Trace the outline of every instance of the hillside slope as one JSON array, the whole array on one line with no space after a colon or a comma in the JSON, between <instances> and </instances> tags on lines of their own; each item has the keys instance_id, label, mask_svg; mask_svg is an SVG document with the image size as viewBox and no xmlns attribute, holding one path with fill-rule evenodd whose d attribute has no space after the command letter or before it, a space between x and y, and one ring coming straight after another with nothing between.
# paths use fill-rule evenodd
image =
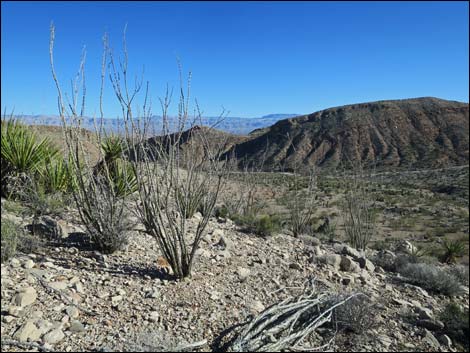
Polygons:
<instances>
[{"instance_id":1,"label":"hillside slope","mask_svg":"<svg viewBox=\"0 0 470 353\"><path fill-rule=\"evenodd\" d=\"M253 139L238 144L229 152L234 152L241 164L266 158L265 170L291 169L297 166L336 166L342 163L356 163L360 160L365 166L392 167L414 167L421 168L467 164L469 157L469 104L465 103L427 97L413 99L382 101L349 105L328 109L304 116L282 120L270 127L258 132Z\"/></svg>"}]
</instances>

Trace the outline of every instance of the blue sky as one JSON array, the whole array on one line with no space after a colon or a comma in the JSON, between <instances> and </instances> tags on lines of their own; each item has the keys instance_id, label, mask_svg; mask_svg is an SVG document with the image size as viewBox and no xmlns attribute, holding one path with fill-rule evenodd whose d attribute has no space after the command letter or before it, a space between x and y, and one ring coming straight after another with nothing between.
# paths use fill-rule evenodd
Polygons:
<instances>
[{"instance_id":1,"label":"blue sky","mask_svg":"<svg viewBox=\"0 0 470 353\"><path fill-rule=\"evenodd\" d=\"M184 72L193 72L192 93L207 116L219 115L223 106L232 116L253 117L273 113L308 113L338 105L376 100L431 96L469 102L469 6L467 2L202 2L1 2L1 93L2 109L20 114L57 114L57 95L51 76L49 62L49 23L54 20L56 28L55 61L58 74L63 86L67 88L77 71L83 45L87 48L86 79L88 92L86 115L91 116L97 112L103 32L108 31L114 52L120 52L123 27L127 23L127 39L131 72L140 73L143 67L148 81L155 114L159 113L158 97L163 96L166 84L178 88L177 56L181 59ZM117 117L119 110L110 83L106 81L105 112L106 117Z\"/></svg>"}]
</instances>

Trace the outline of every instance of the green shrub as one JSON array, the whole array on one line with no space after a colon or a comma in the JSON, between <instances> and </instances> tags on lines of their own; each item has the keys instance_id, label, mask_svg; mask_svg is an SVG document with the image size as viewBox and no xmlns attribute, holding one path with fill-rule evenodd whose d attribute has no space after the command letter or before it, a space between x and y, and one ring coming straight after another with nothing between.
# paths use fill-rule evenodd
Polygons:
<instances>
[{"instance_id":1,"label":"green shrub","mask_svg":"<svg viewBox=\"0 0 470 353\"><path fill-rule=\"evenodd\" d=\"M448 264L455 263L457 258L465 254L465 244L463 241L457 240L453 241L449 241L445 240L443 244L443 253L441 257L441 261Z\"/></svg>"},{"instance_id":2,"label":"green shrub","mask_svg":"<svg viewBox=\"0 0 470 353\"><path fill-rule=\"evenodd\" d=\"M470 347L470 343L469 339L470 335L469 318L469 311L468 307L463 309L455 303L449 303L440 314L439 319L445 324L444 332L453 340L454 344L458 344L462 345L465 351L468 351Z\"/></svg>"},{"instance_id":3,"label":"green shrub","mask_svg":"<svg viewBox=\"0 0 470 353\"><path fill-rule=\"evenodd\" d=\"M3 196L9 195L8 187L19 178L25 175L34 176L44 168L47 162L54 158L58 153L58 149L53 146L49 139L45 138L40 140L33 131L21 123L13 119L10 119L6 121L2 121L1 128L1 192Z\"/></svg>"},{"instance_id":4,"label":"green shrub","mask_svg":"<svg viewBox=\"0 0 470 353\"><path fill-rule=\"evenodd\" d=\"M2 216L1 223L1 261L2 263L6 261L12 257L18 252L29 253L33 252L41 245L41 241L36 237L32 235L25 232L23 228L16 224L12 221L3 217Z\"/></svg>"},{"instance_id":5,"label":"green shrub","mask_svg":"<svg viewBox=\"0 0 470 353\"><path fill-rule=\"evenodd\" d=\"M458 279L460 283L466 286L469 286L469 268L468 266L460 265L455 265L450 267L448 272L450 273Z\"/></svg>"},{"instance_id":6,"label":"green shrub","mask_svg":"<svg viewBox=\"0 0 470 353\"><path fill-rule=\"evenodd\" d=\"M19 231L19 227L11 221L2 217L1 222L1 262L3 263L15 255L17 247L18 237Z\"/></svg>"},{"instance_id":7,"label":"green shrub","mask_svg":"<svg viewBox=\"0 0 470 353\"><path fill-rule=\"evenodd\" d=\"M221 205L223 206L216 207L214 213L215 217L222 218L227 218L229 213L227 207L225 205Z\"/></svg>"},{"instance_id":8,"label":"green shrub","mask_svg":"<svg viewBox=\"0 0 470 353\"><path fill-rule=\"evenodd\" d=\"M74 163L70 158L67 160L61 157L63 156L58 156L50 161L50 163L47 163L45 167L42 171L40 177L39 182L44 186L45 192L49 193L62 192L70 192L77 187L77 177L75 173L73 173L71 163Z\"/></svg>"},{"instance_id":9,"label":"green shrub","mask_svg":"<svg viewBox=\"0 0 470 353\"><path fill-rule=\"evenodd\" d=\"M280 229L280 222L279 218L275 216L265 215L257 217L252 214L248 215L237 215L233 216L233 219L236 224L242 227L245 231L253 233L264 237L272 235Z\"/></svg>"}]
</instances>

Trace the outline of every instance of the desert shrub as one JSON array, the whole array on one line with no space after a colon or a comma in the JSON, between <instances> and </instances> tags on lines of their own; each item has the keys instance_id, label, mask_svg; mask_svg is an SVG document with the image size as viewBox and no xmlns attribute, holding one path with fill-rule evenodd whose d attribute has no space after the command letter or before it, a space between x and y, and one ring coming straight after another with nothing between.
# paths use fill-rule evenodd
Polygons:
<instances>
[{"instance_id":1,"label":"desert shrub","mask_svg":"<svg viewBox=\"0 0 470 353\"><path fill-rule=\"evenodd\" d=\"M126 200L118 196L112 188L110 188L107 181L103 181L99 178L94 182L89 184L87 193L85 190L86 197L81 196L75 200L78 206L80 199L87 204L78 208L82 221L85 226L92 242L98 250L108 254L114 253L116 251L124 249L128 242L130 232L132 226Z\"/></svg>"},{"instance_id":2,"label":"desert shrub","mask_svg":"<svg viewBox=\"0 0 470 353\"><path fill-rule=\"evenodd\" d=\"M1 123L1 190L2 196L6 196L11 193L7 189L24 176L34 176L45 167L46 163L55 157L58 153L58 149L53 146L48 138L39 139L33 131L26 126L16 120L11 118Z\"/></svg>"},{"instance_id":3,"label":"desert shrub","mask_svg":"<svg viewBox=\"0 0 470 353\"><path fill-rule=\"evenodd\" d=\"M252 214L246 215L242 215L236 214L232 218L237 225L242 227L244 231L256 234L264 237L272 235L280 229L280 220L278 217L269 215L263 215L258 217Z\"/></svg>"},{"instance_id":4,"label":"desert shrub","mask_svg":"<svg viewBox=\"0 0 470 353\"><path fill-rule=\"evenodd\" d=\"M27 208L27 212L35 218L45 215L60 215L64 212L65 207L71 200L67 194L57 191L52 191L51 189L46 189L45 185L41 181L34 178L25 176L21 181L17 183L13 189L17 199L21 201L22 205Z\"/></svg>"},{"instance_id":5,"label":"desert shrub","mask_svg":"<svg viewBox=\"0 0 470 353\"><path fill-rule=\"evenodd\" d=\"M375 316L373 303L371 301L366 295L358 295L341 306L337 307L335 311L333 324L337 325L338 328L347 332L351 332L357 334L362 334L374 325L374 318Z\"/></svg>"},{"instance_id":6,"label":"desert shrub","mask_svg":"<svg viewBox=\"0 0 470 353\"><path fill-rule=\"evenodd\" d=\"M452 302L447 304L441 313L440 312L439 319L445 324L444 333L447 334L453 340L454 344L456 343L462 345L467 352L470 347L470 340L469 311L468 307L463 309L457 304Z\"/></svg>"},{"instance_id":7,"label":"desert shrub","mask_svg":"<svg viewBox=\"0 0 470 353\"><path fill-rule=\"evenodd\" d=\"M227 218L229 214L227 207L224 205L223 205L215 208L214 213L215 217L222 218Z\"/></svg>"},{"instance_id":8,"label":"desert shrub","mask_svg":"<svg viewBox=\"0 0 470 353\"><path fill-rule=\"evenodd\" d=\"M16 252L18 238L19 228L16 224L9 220L2 217L1 222L1 262L3 263L13 256Z\"/></svg>"},{"instance_id":9,"label":"desert shrub","mask_svg":"<svg viewBox=\"0 0 470 353\"><path fill-rule=\"evenodd\" d=\"M451 274L456 278L457 278L460 283L466 286L469 286L469 268L468 266L460 265L454 265L449 268L448 271Z\"/></svg>"},{"instance_id":10,"label":"desert shrub","mask_svg":"<svg viewBox=\"0 0 470 353\"><path fill-rule=\"evenodd\" d=\"M16 224L12 221L6 218L2 217L1 222L1 262L4 262L15 255L19 251L25 253L30 253L35 251L41 246L42 242L36 237L30 234L26 233L22 227Z\"/></svg>"},{"instance_id":11,"label":"desert shrub","mask_svg":"<svg viewBox=\"0 0 470 353\"><path fill-rule=\"evenodd\" d=\"M327 217L325 220L325 223L317 230L321 233L327 238L329 242L334 242L334 241L336 238L336 230L337 226L336 223L331 223Z\"/></svg>"},{"instance_id":12,"label":"desert shrub","mask_svg":"<svg viewBox=\"0 0 470 353\"><path fill-rule=\"evenodd\" d=\"M288 187L290 191L285 200L285 205L288 211L286 223L285 223L289 231L296 237L297 237L303 234L313 234L314 213L316 209L317 178L315 169L308 171L308 177L303 177L295 173L293 178L288 180Z\"/></svg>"},{"instance_id":13,"label":"desert shrub","mask_svg":"<svg viewBox=\"0 0 470 353\"><path fill-rule=\"evenodd\" d=\"M457 258L465 254L465 243L462 241L458 240L450 241L447 240L443 242L443 252L440 259L442 262L448 264L455 263Z\"/></svg>"},{"instance_id":14,"label":"desert shrub","mask_svg":"<svg viewBox=\"0 0 470 353\"><path fill-rule=\"evenodd\" d=\"M419 263L408 263L402 266L397 269L400 274L406 278L406 280L421 287L430 291L448 296L456 296L462 294L462 288L457 278L448 272L434 265Z\"/></svg>"},{"instance_id":15,"label":"desert shrub","mask_svg":"<svg viewBox=\"0 0 470 353\"><path fill-rule=\"evenodd\" d=\"M254 231L255 233L264 237L273 235L275 232L279 231L280 227L280 223L279 218L274 216L269 215L265 215L260 217L255 221L255 227Z\"/></svg>"},{"instance_id":16,"label":"desert shrub","mask_svg":"<svg viewBox=\"0 0 470 353\"><path fill-rule=\"evenodd\" d=\"M357 166L351 181L345 184L346 193L344 201L341 205L345 233L350 245L357 249L364 251L376 232L376 214L374 210L374 202L365 185L362 168L361 166Z\"/></svg>"}]
</instances>

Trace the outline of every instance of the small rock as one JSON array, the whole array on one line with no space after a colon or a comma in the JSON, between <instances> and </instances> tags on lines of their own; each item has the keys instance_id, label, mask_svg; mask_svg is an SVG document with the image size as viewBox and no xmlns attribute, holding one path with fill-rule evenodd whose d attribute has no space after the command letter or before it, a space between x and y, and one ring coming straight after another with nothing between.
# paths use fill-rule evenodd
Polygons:
<instances>
[{"instance_id":1,"label":"small rock","mask_svg":"<svg viewBox=\"0 0 470 353\"><path fill-rule=\"evenodd\" d=\"M65 310L67 314L70 318L75 319L79 316L79 310L74 306L67 306Z\"/></svg>"},{"instance_id":2,"label":"small rock","mask_svg":"<svg viewBox=\"0 0 470 353\"><path fill-rule=\"evenodd\" d=\"M76 332L76 333L85 331L85 327L84 326L81 322L77 320L73 320L68 330L72 332Z\"/></svg>"},{"instance_id":3,"label":"small rock","mask_svg":"<svg viewBox=\"0 0 470 353\"><path fill-rule=\"evenodd\" d=\"M298 263L294 262L290 264L289 267L290 268L296 270L300 270L298 271L302 270L302 268Z\"/></svg>"},{"instance_id":4,"label":"small rock","mask_svg":"<svg viewBox=\"0 0 470 353\"><path fill-rule=\"evenodd\" d=\"M10 306L8 309L8 314L15 317L20 317L24 315L23 307L17 306Z\"/></svg>"},{"instance_id":5,"label":"small rock","mask_svg":"<svg viewBox=\"0 0 470 353\"><path fill-rule=\"evenodd\" d=\"M350 256L351 257L354 259L358 259L362 257L360 252L357 250L349 246L345 245L344 245L341 251L341 254Z\"/></svg>"},{"instance_id":6,"label":"small rock","mask_svg":"<svg viewBox=\"0 0 470 353\"><path fill-rule=\"evenodd\" d=\"M19 328L16 332L13 337L19 341L22 342L32 341L36 341L40 339L41 333L33 322L34 321L28 321Z\"/></svg>"},{"instance_id":7,"label":"small rock","mask_svg":"<svg viewBox=\"0 0 470 353\"><path fill-rule=\"evenodd\" d=\"M340 268L341 260L341 256L336 254L328 254L321 256L317 257L317 262L321 263L334 267L335 269L339 269Z\"/></svg>"},{"instance_id":8,"label":"small rock","mask_svg":"<svg viewBox=\"0 0 470 353\"><path fill-rule=\"evenodd\" d=\"M258 300L254 300L249 306L250 312L251 312L256 314L262 312L265 308L265 307L262 302Z\"/></svg>"},{"instance_id":9,"label":"small rock","mask_svg":"<svg viewBox=\"0 0 470 353\"><path fill-rule=\"evenodd\" d=\"M17 268L21 266L21 262L16 258L12 258L10 261L10 265L15 268Z\"/></svg>"},{"instance_id":10,"label":"small rock","mask_svg":"<svg viewBox=\"0 0 470 353\"><path fill-rule=\"evenodd\" d=\"M3 322L8 323L12 322L15 318L14 316L8 315L4 315L6 316L2 316L2 318Z\"/></svg>"},{"instance_id":11,"label":"small rock","mask_svg":"<svg viewBox=\"0 0 470 353\"><path fill-rule=\"evenodd\" d=\"M57 328L43 336L43 340L44 342L52 345L57 343L64 339L65 335L61 328Z\"/></svg>"},{"instance_id":12,"label":"small rock","mask_svg":"<svg viewBox=\"0 0 470 353\"><path fill-rule=\"evenodd\" d=\"M26 269L30 269L34 267L35 264L33 260L29 259L27 260L23 263L23 267Z\"/></svg>"},{"instance_id":13,"label":"small rock","mask_svg":"<svg viewBox=\"0 0 470 353\"><path fill-rule=\"evenodd\" d=\"M149 321L152 322L158 322L159 318L159 312L157 311L152 311L151 313L150 311L149 317Z\"/></svg>"},{"instance_id":14,"label":"small rock","mask_svg":"<svg viewBox=\"0 0 470 353\"><path fill-rule=\"evenodd\" d=\"M120 295L115 296L111 297L112 305L116 305L124 298Z\"/></svg>"},{"instance_id":15,"label":"small rock","mask_svg":"<svg viewBox=\"0 0 470 353\"><path fill-rule=\"evenodd\" d=\"M238 267L237 271L235 272L238 274L240 281L244 281L249 277L251 272L250 270L246 268Z\"/></svg>"},{"instance_id":16,"label":"small rock","mask_svg":"<svg viewBox=\"0 0 470 353\"><path fill-rule=\"evenodd\" d=\"M22 289L15 295L14 299L14 303L18 306L22 307L33 304L36 301L37 297L37 293L34 287L28 287L23 289Z\"/></svg>"},{"instance_id":17,"label":"small rock","mask_svg":"<svg viewBox=\"0 0 470 353\"><path fill-rule=\"evenodd\" d=\"M84 291L84 288L82 284L83 283L77 282L74 285L75 290L76 288L77 293L82 293L83 295Z\"/></svg>"},{"instance_id":18,"label":"small rock","mask_svg":"<svg viewBox=\"0 0 470 353\"><path fill-rule=\"evenodd\" d=\"M52 282L48 283L49 286L57 290L65 290L68 286L68 284L64 281L54 281L56 282Z\"/></svg>"}]
</instances>

